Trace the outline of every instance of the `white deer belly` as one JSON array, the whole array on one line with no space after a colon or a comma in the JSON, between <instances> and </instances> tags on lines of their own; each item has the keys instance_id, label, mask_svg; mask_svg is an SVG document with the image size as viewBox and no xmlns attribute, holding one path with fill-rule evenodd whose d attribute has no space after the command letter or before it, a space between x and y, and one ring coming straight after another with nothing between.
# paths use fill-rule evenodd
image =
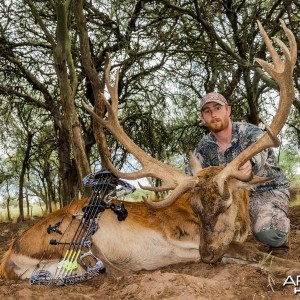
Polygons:
<instances>
[{"instance_id":1,"label":"white deer belly","mask_svg":"<svg viewBox=\"0 0 300 300\"><path fill-rule=\"evenodd\" d=\"M157 229L153 229L130 223L122 222L111 222L109 227L100 225L100 228L93 237L93 250L94 254L107 263L109 263L121 269L135 271L144 269L149 270L156 269L168 265L182 262L195 261L200 260L199 249L199 239L197 236L195 240L186 240L174 239L168 236L163 232Z\"/></svg>"}]
</instances>

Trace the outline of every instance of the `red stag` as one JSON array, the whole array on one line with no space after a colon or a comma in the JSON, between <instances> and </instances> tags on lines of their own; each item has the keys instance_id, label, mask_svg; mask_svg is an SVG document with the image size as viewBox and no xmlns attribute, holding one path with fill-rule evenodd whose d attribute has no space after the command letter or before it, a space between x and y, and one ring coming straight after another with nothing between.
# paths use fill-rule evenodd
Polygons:
<instances>
[{"instance_id":1,"label":"red stag","mask_svg":"<svg viewBox=\"0 0 300 300\"><path fill-rule=\"evenodd\" d=\"M148 198L139 203L125 203L129 215L124 222L118 221L112 210L104 210L98 221L97 230L93 233L91 251L93 258L99 258L106 264L122 270L138 271L143 269L152 270L171 264L201 260L211 263L221 260L233 262L255 264L266 255L250 246L242 246L249 232L248 201L248 190L254 185L260 184L268 179L255 176L243 176L238 170L246 161L264 149L279 145L277 136L287 120L294 97L294 91L292 74L296 59L296 45L294 36L282 21L282 26L289 42L290 50L280 40L275 39L284 54L284 60L280 59L263 28L259 23L261 33L273 58L274 66L262 60L256 60L280 86L280 103L272 123L265 134L254 144L244 151L226 167L211 167L203 169L192 155L191 164L194 176L189 176L178 170L151 157L135 144L124 132L118 120L118 74L115 85L110 84L110 59L105 72L105 82L111 98L111 105L102 93L101 97L108 111L108 117L101 120L89 107L85 106L95 120L108 129L123 146L141 162L142 167L140 171L129 174L120 172L108 161L109 167L116 177L128 179L136 179L144 177L154 177L163 180L163 186L158 188L142 187L148 190L162 191L173 190L168 197L160 202L151 202ZM63 242L56 246L48 246L51 239L60 237L60 232L54 228L48 235L49 224L56 224L63 220L58 230L67 233L64 239L72 239L80 222L80 216L69 227L67 221L74 219L75 212L81 210L87 204L86 200L80 201L51 214L20 236L16 238L2 260L0 271L1 276L5 278L29 278L38 270L50 271L46 275L57 273L58 265L57 261L62 259ZM285 275L300 271L300 263L273 257L272 271ZM86 273L86 268L80 263L70 271L79 276ZM73 256L78 254L74 251Z\"/></svg>"}]
</instances>

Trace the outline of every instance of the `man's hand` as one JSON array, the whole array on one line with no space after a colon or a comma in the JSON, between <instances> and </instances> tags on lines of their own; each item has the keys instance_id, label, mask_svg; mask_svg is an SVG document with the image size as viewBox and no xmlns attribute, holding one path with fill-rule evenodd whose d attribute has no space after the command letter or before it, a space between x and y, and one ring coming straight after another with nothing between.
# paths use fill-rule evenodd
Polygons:
<instances>
[{"instance_id":1,"label":"man's hand","mask_svg":"<svg viewBox=\"0 0 300 300\"><path fill-rule=\"evenodd\" d=\"M249 159L244 165L239 168L239 170L242 174L249 175L251 174L252 170L252 165Z\"/></svg>"}]
</instances>

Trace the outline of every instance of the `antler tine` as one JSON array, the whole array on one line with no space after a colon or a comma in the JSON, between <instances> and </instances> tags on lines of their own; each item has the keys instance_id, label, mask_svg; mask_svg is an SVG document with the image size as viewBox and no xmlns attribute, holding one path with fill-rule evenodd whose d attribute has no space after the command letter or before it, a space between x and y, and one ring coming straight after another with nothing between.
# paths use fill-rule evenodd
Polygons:
<instances>
[{"instance_id":1,"label":"antler tine","mask_svg":"<svg viewBox=\"0 0 300 300\"><path fill-rule=\"evenodd\" d=\"M128 179L136 179L144 177L150 176L149 173L145 172L143 168L142 170L132 173L125 173L121 172L112 164L110 160L107 160L107 163L110 170L118 177L120 177ZM107 120L101 118L85 103L83 103L84 108L88 111L95 121L99 123L111 131L111 128L113 131L113 125ZM112 108L109 104L110 111L112 111ZM115 131L117 131L117 128L115 128ZM133 154L132 151L128 151Z\"/></svg>"},{"instance_id":2,"label":"antler tine","mask_svg":"<svg viewBox=\"0 0 300 300\"><path fill-rule=\"evenodd\" d=\"M292 66L295 66L297 59L297 45L295 37L291 30L288 29L285 24L283 20L281 19L280 18L280 22L283 29L284 30L289 42L290 47L291 61Z\"/></svg>"},{"instance_id":3,"label":"antler tine","mask_svg":"<svg viewBox=\"0 0 300 300\"><path fill-rule=\"evenodd\" d=\"M105 72L105 83L111 98L111 105L102 92L101 98L104 102L108 112L108 115L106 119L100 118L87 104L83 104L85 109L89 112L96 122L98 122L104 127L108 129L120 143L124 146L126 150L137 158L140 162L142 166L142 169L133 173L124 173L120 171L114 166L110 160L107 160L108 168L118 177L126 179L138 179L144 177L152 177L161 179L163 182L163 186L159 187L151 187L143 186L143 188L154 191L173 190L171 194L165 199L159 202L152 202L147 199L144 199L148 206L155 209L165 207L170 205L177 200L180 195L195 187L199 180L197 176L190 176L185 174L179 170L161 162L150 156L133 142L122 128L118 119L118 74L117 72L115 83L113 86L110 82L110 73L111 63L110 56L108 53Z\"/></svg>"},{"instance_id":4,"label":"antler tine","mask_svg":"<svg viewBox=\"0 0 300 300\"><path fill-rule=\"evenodd\" d=\"M241 153L217 175L214 179L218 186L221 195L223 194L224 184L229 177L233 177L243 181L250 181L253 175L246 176L241 174L238 170L248 160L265 149L271 147L277 147L281 144L277 137L285 123L288 117L295 95L293 83L293 71L297 56L297 47L295 38L293 34L286 26L282 20L280 20L283 29L289 41L290 51L279 39L275 38L274 39L281 49L284 56L284 60L281 59L275 50L270 40L259 21L258 24L259 28L274 62L274 66L261 59L255 59L269 75L278 83L280 90L280 98L278 108L270 126L266 126L267 132L262 135L258 140Z\"/></svg>"},{"instance_id":5,"label":"antler tine","mask_svg":"<svg viewBox=\"0 0 300 300\"><path fill-rule=\"evenodd\" d=\"M282 63L282 62L278 54L274 48L272 44L272 42L268 36L262 25L260 21L257 21L260 32L270 53L272 57L275 67L281 65ZM268 63L265 64L267 64L267 68L269 67Z\"/></svg>"},{"instance_id":6,"label":"antler tine","mask_svg":"<svg viewBox=\"0 0 300 300\"><path fill-rule=\"evenodd\" d=\"M167 207L174 203L181 195L188 191L193 189L199 181L197 177L192 180L187 180L186 179L185 184L181 184L177 186L171 194L171 195L162 201L157 202L153 202L148 199L149 198L143 197L143 199L146 205L154 209L159 209Z\"/></svg>"},{"instance_id":7,"label":"antler tine","mask_svg":"<svg viewBox=\"0 0 300 300\"><path fill-rule=\"evenodd\" d=\"M106 52L106 59L105 78L105 82L109 93L111 97L111 104L114 114L112 115L117 116L118 106L118 92L119 74L119 70L116 71L116 74L115 83L113 86L110 82L110 78L111 62L111 53Z\"/></svg>"}]
</instances>

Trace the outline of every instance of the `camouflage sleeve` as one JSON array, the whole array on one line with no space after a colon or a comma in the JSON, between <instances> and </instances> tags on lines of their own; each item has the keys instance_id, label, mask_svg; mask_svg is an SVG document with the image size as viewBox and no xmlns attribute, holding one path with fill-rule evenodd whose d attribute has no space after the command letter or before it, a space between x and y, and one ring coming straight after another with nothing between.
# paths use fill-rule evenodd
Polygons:
<instances>
[{"instance_id":1,"label":"camouflage sleeve","mask_svg":"<svg viewBox=\"0 0 300 300\"><path fill-rule=\"evenodd\" d=\"M268 149L264 150L253 157L252 157L250 161L251 161L253 172L256 174L262 169L265 164L268 157ZM251 127L251 124L247 130L247 146L245 147L248 147L256 141L264 133L259 127L252 125Z\"/></svg>"},{"instance_id":2,"label":"camouflage sleeve","mask_svg":"<svg viewBox=\"0 0 300 300\"><path fill-rule=\"evenodd\" d=\"M253 157L252 156L251 161L253 173L257 174L262 168L265 164L267 159L268 154L267 150L263 150L263 151L259 153Z\"/></svg>"}]
</instances>

